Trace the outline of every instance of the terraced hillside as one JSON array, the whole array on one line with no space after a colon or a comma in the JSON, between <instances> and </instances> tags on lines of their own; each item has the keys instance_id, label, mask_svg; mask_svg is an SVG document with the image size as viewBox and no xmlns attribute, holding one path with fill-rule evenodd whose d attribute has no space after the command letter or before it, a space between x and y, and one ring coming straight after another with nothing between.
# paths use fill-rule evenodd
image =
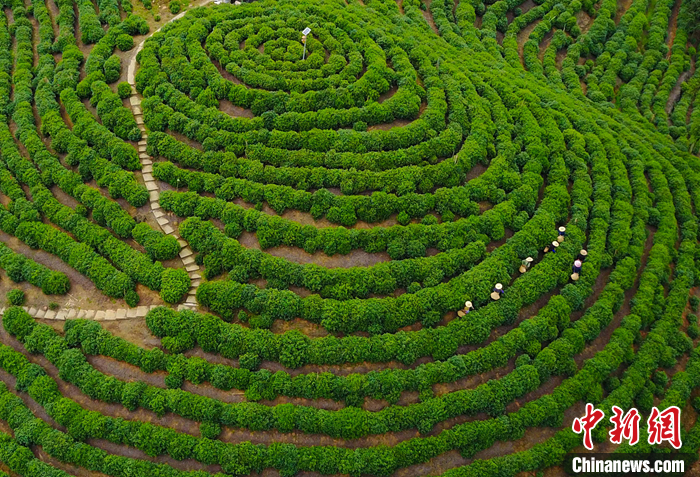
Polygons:
<instances>
[{"instance_id":1,"label":"terraced hillside","mask_svg":"<svg viewBox=\"0 0 700 477\"><path fill-rule=\"evenodd\" d=\"M204 477L208 475L559 476L566 453L584 449L571 424L591 402L612 417L612 406L639 409L644 417L639 445L609 443L607 418L595 428L596 450L621 454L669 449L646 443L646 418L653 408L681 407L683 452L697 457L700 446L700 354L698 350L700 157L700 76L696 67L700 7L690 0L512 1L446 0L264 0L240 5L135 3L129 0L4 0L0 24L0 294L0 470L14 476ZM571 267L587 251L576 281ZM519 268L526 257L534 259L524 274Z\"/></svg>"}]
</instances>

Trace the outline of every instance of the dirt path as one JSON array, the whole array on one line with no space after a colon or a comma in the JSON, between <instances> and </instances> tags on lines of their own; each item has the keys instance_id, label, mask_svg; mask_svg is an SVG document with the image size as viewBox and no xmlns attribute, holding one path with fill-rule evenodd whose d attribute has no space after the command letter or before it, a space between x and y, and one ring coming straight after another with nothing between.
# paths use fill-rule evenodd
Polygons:
<instances>
[{"instance_id":1,"label":"dirt path","mask_svg":"<svg viewBox=\"0 0 700 477\"><path fill-rule=\"evenodd\" d=\"M680 8L682 0L676 0L672 9L667 38L667 44L669 48L667 54L667 59L671 57L672 52L671 48L673 45L675 39L677 28L677 21Z\"/></svg>"},{"instance_id":2,"label":"dirt path","mask_svg":"<svg viewBox=\"0 0 700 477\"><path fill-rule=\"evenodd\" d=\"M542 19L537 19L529 24L524 28L519 31L516 37L518 45L518 52L522 66L525 68L524 57L524 45L528 39L530 35L534 30L541 20Z\"/></svg>"},{"instance_id":3,"label":"dirt path","mask_svg":"<svg viewBox=\"0 0 700 477\"><path fill-rule=\"evenodd\" d=\"M695 56L691 57L691 62L690 69L680 74L678 80L670 92L668 100L665 109L667 115L670 115L675 106L676 102L680 99L682 91L682 86L695 72L696 65Z\"/></svg>"},{"instance_id":4,"label":"dirt path","mask_svg":"<svg viewBox=\"0 0 700 477\"><path fill-rule=\"evenodd\" d=\"M577 23L582 35L586 33L590 28L593 22L593 18L588 15L588 13L583 10L580 10L575 14Z\"/></svg>"},{"instance_id":5,"label":"dirt path","mask_svg":"<svg viewBox=\"0 0 700 477\"><path fill-rule=\"evenodd\" d=\"M618 0L617 7L616 15L614 20L616 25L619 24L620 20L633 3L633 0Z\"/></svg>"},{"instance_id":6,"label":"dirt path","mask_svg":"<svg viewBox=\"0 0 700 477\"><path fill-rule=\"evenodd\" d=\"M553 38L554 33L554 29L553 29L546 33L539 45L538 56L540 62L543 62L544 56Z\"/></svg>"},{"instance_id":7,"label":"dirt path","mask_svg":"<svg viewBox=\"0 0 700 477\"><path fill-rule=\"evenodd\" d=\"M430 7L433 0L424 0L423 2L427 8L424 10L422 10L423 17L434 32L439 36L439 31L435 23L431 12L430 11Z\"/></svg>"}]
</instances>

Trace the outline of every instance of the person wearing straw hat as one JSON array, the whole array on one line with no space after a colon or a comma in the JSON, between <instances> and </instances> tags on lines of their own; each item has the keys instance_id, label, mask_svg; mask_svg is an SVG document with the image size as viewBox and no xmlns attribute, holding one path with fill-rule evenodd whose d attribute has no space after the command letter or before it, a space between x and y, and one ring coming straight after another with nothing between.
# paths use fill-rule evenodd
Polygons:
<instances>
[{"instance_id":1,"label":"person wearing straw hat","mask_svg":"<svg viewBox=\"0 0 700 477\"><path fill-rule=\"evenodd\" d=\"M528 270L531 265L532 261L533 263L533 258L531 257L527 257L526 259L522 260L521 265L519 269L520 273L524 273Z\"/></svg>"},{"instance_id":2,"label":"person wearing straw hat","mask_svg":"<svg viewBox=\"0 0 700 477\"><path fill-rule=\"evenodd\" d=\"M572 280L577 281L579 278L582 266L582 262L578 259L577 258L574 262L572 269L573 273L572 272L571 278Z\"/></svg>"},{"instance_id":3,"label":"person wearing straw hat","mask_svg":"<svg viewBox=\"0 0 700 477\"><path fill-rule=\"evenodd\" d=\"M563 226L562 226L558 228L558 235L557 240L559 243L563 242L566 234L566 228Z\"/></svg>"},{"instance_id":4,"label":"person wearing straw hat","mask_svg":"<svg viewBox=\"0 0 700 477\"><path fill-rule=\"evenodd\" d=\"M558 241L554 241L544 249L544 253L546 253L550 252L555 253L558 246L559 246L559 242Z\"/></svg>"},{"instance_id":5,"label":"person wearing straw hat","mask_svg":"<svg viewBox=\"0 0 700 477\"><path fill-rule=\"evenodd\" d=\"M458 316L462 317L469 313L469 312L474 310L473 306L471 301L466 301L465 303L465 307L462 311L461 309L458 313Z\"/></svg>"},{"instance_id":6,"label":"person wearing straw hat","mask_svg":"<svg viewBox=\"0 0 700 477\"><path fill-rule=\"evenodd\" d=\"M587 258L587 252L585 249L581 249L576 259L582 262Z\"/></svg>"},{"instance_id":7,"label":"person wearing straw hat","mask_svg":"<svg viewBox=\"0 0 700 477\"><path fill-rule=\"evenodd\" d=\"M499 300L501 295L504 294L503 286L501 283L497 283L494 288L492 293L491 294L491 298L494 300Z\"/></svg>"}]
</instances>

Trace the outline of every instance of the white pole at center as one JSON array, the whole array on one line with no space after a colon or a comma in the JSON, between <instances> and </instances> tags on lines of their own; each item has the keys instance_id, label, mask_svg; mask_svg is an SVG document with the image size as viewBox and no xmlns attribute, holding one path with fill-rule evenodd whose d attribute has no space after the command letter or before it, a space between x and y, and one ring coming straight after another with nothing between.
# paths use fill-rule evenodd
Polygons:
<instances>
[{"instance_id":1,"label":"white pole at center","mask_svg":"<svg viewBox=\"0 0 700 477\"><path fill-rule=\"evenodd\" d=\"M304 45L303 55L302 59L305 60L306 45L307 41L307 36L311 31L312 30L308 27L306 27L302 32L302 41Z\"/></svg>"}]
</instances>

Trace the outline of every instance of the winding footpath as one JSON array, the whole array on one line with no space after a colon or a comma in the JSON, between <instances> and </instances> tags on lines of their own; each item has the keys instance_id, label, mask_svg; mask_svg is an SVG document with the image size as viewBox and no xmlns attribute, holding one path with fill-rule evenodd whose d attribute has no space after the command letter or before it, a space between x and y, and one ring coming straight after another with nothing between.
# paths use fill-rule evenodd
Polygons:
<instances>
[{"instance_id":1,"label":"winding footpath","mask_svg":"<svg viewBox=\"0 0 700 477\"><path fill-rule=\"evenodd\" d=\"M127 80L135 93L129 99L130 105L137 124L143 133L142 138L138 143L139 158L142 165L142 175L146 186L149 192L149 202L152 213L164 233L175 237L182 248L179 255L191 280L191 287L185 302L177 307L180 309L197 309L196 291L201 282L200 266L195 263L193 252L187 243L179 235L162 209L159 203L160 193L160 186L153 176L153 158L147 154L147 132L144 124L140 93L136 92L135 77L137 66L137 55L143 48L146 41L166 25L183 17L190 10L185 10L174 17L156 30L150 33L136 46L127 71ZM207 0L195 7L204 6L213 0Z\"/></svg>"},{"instance_id":2,"label":"winding footpath","mask_svg":"<svg viewBox=\"0 0 700 477\"><path fill-rule=\"evenodd\" d=\"M137 142L140 161L142 165L142 174L144 182L149 192L149 203L152 212L163 233L174 236L182 248L179 255L191 280L191 286L184 303L178 305L178 310L188 309L195 310L199 308L196 299L196 291L201 282L200 267L195 263L194 254L188 244L179 235L162 209L159 203L160 187L152 175L153 167L153 158L147 154L147 133L144 123L141 107L141 97L137 92L130 97L130 105L137 124L142 132L142 139ZM151 305L106 310L66 308L51 310L47 308L23 307L33 318L62 321L68 319L89 319L99 321L109 321L131 319L143 319L150 310L160 305ZM183 17L189 9L177 15L156 30L150 33L136 46L127 71L127 81L135 92L135 75L137 66L136 57L147 40L164 26ZM214 0L207 0L191 8L201 7ZM4 312L7 307L0 307L0 317Z\"/></svg>"}]
</instances>

